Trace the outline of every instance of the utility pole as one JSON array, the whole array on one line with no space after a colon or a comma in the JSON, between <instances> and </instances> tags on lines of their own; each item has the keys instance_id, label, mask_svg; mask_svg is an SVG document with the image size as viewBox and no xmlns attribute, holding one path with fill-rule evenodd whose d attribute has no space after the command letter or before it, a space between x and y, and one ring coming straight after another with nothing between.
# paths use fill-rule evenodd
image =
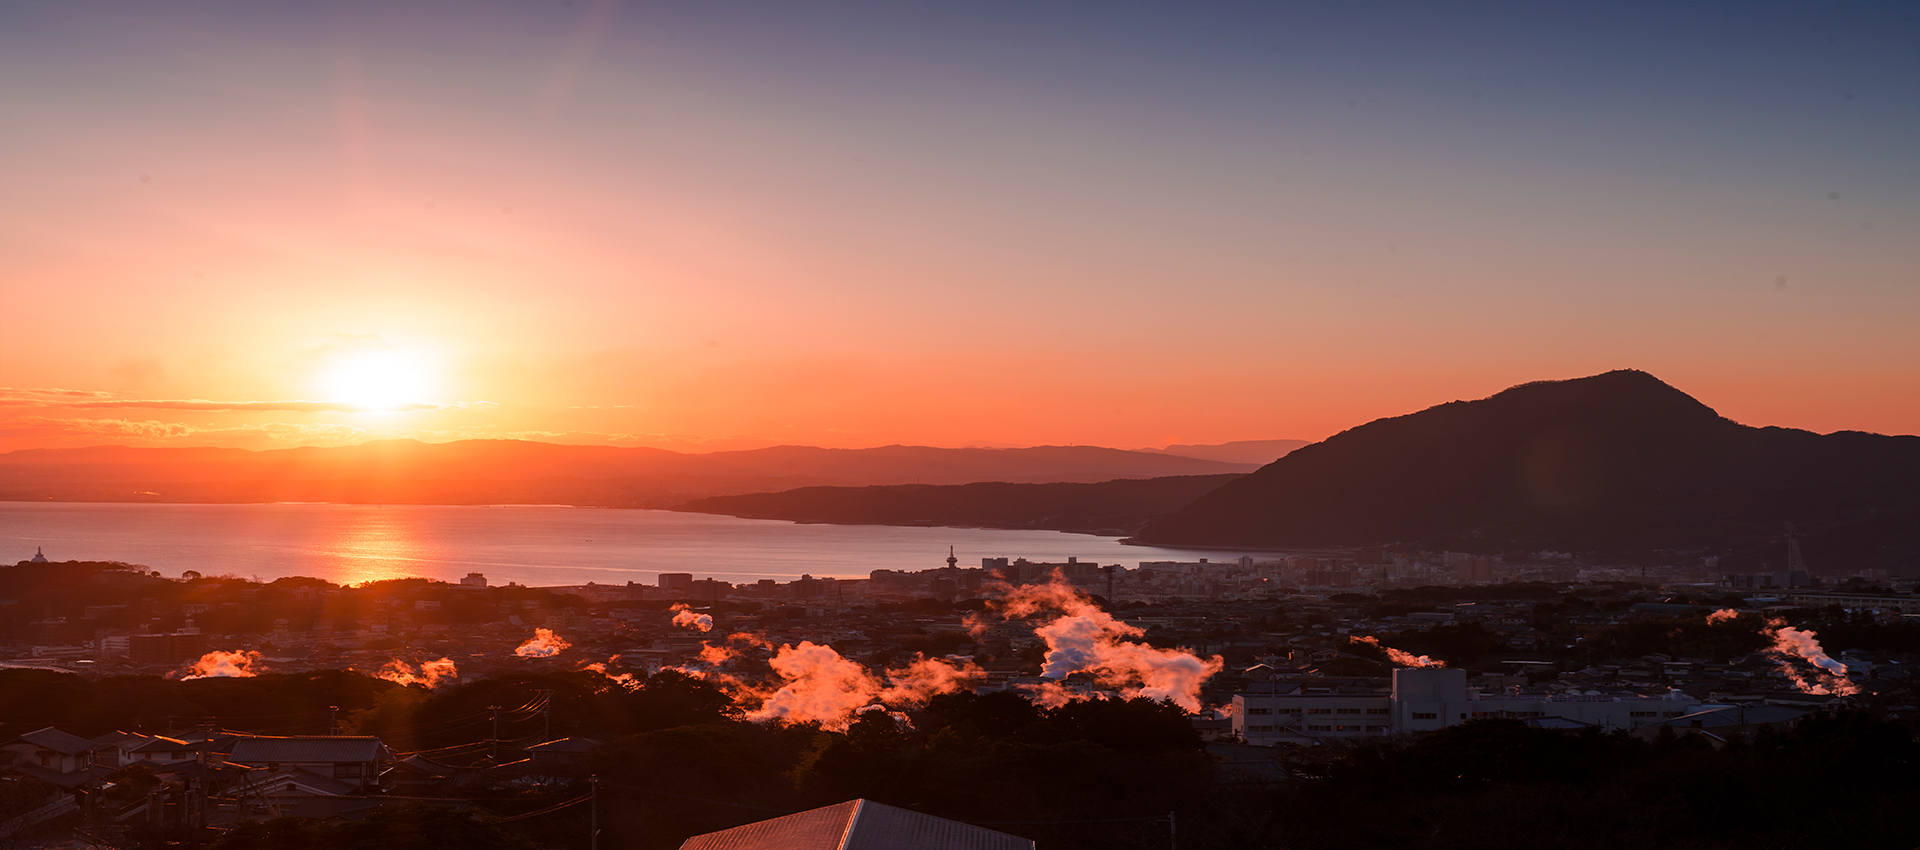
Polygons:
<instances>
[{"instance_id":1,"label":"utility pole","mask_svg":"<svg viewBox=\"0 0 1920 850\"><path fill-rule=\"evenodd\" d=\"M337 721L337 716L338 706L330 705L328 707L329 717L328 736L339 736L340 730Z\"/></svg>"},{"instance_id":2,"label":"utility pole","mask_svg":"<svg viewBox=\"0 0 1920 850\"><path fill-rule=\"evenodd\" d=\"M490 737L490 744L491 760L494 765L499 765L499 720L500 706L488 706L488 710L492 713L492 733Z\"/></svg>"},{"instance_id":3,"label":"utility pole","mask_svg":"<svg viewBox=\"0 0 1920 850\"><path fill-rule=\"evenodd\" d=\"M1169 850L1177 850L1177 830L1176 813L1170 810L1168 819L1170 843Z\"/></svg>"},{"instance_id":4,"label":"utility pole","mask_svg":"<svg viewBox=\"0 0 1920 850\"><path fill-rule=\"evenodd\" d=\"M589 778L590 788L590 821L589 850L597 850L597 839L599 831L597 823L597 789L598 785L597 774L591 774Z\"/></svg>"},{"instance_id":5,"label":"utility pole","mask_svg":"<svg viewBox=\"0 0 1920 850\"><path fill-rule=\"evenodd\" d=\"M551 690L544 690L540 692L542 696L542 707L541 712L543 723L541 742L545 743L551 740L550 730Z\"/></svg>"}]
</instances>

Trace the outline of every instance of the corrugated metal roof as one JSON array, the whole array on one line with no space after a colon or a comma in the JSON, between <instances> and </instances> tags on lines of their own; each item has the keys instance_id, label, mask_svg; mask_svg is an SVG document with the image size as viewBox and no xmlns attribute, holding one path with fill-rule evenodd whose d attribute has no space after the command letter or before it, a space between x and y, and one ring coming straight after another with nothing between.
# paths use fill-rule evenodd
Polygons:
<instances>
[{"instance_id":1,"label":"corrugated metal roof","mask_svg":"<svg viewBox=\"0 0 1920 850\"><path fill-rule=\"evenodd\" d=\"M688 838L680 850L1033 850L1034 842L1012 835L861 799Z\"/></svg>"},{"instance_id":2,"label":"corrugated metal roof","mask_svg":"<svg viewBox=\"0 0 1920 850\"><path fill-rule=\"evenodd\" d=\"M861 799L859 808L842 850L1000 850L1033 850L1035 842L1013 835Z\"/></svg>"},{"instance_id":3,"label":"corrugated metal roof","mask_svg":"<svg viewBox=\"0 0 1920 850\"><path fill-rule=\"evenodd\" d=\"M252 765L278 763L339 763L370 762L378 760L385 748L380 738L374 737L348 737L301 736L297 737L243 737L236 740L228 758L232 762Z\"/></svg>"},{"instance_id":4,"label":"corrugated metal roof","mask_svg":"<svg viewBox=\"0 0 1920 850\"><path fill-rule=\"evenodd\" d=\"M856 800L692 837L681 845L681 850L836 850L840 847L848 826L861 801Z\"/></svg>"}]
</instances>

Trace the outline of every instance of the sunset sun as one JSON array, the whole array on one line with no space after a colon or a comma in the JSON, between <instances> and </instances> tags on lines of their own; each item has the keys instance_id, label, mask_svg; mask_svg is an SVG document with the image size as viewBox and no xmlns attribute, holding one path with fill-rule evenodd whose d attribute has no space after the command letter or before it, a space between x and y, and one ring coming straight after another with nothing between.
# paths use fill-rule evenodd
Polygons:
<instances>
[{"instance_id":1,"label":"sunset sun","mask_svg":"<svg viewBox=\"0 0 1920 850\"><path fill-rule=\"evenodd\" d=\"M320 388L325 400L341 402L368 409L388 409L425 400L433 387L431 369L422 357L407 352L383 349L354 352L340 355L327 366L320 379Z\"/></svg>"}]
</instances>

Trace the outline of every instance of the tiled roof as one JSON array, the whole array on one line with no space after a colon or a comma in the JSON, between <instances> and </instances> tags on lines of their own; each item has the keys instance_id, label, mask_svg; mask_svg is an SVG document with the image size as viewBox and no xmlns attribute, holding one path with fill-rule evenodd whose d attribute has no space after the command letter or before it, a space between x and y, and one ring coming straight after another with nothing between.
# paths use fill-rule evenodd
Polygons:
<instances>
[{"instance_id":1,"label":"tiled roof","mask_svg":"<svg viewBox=\"0 0 1920 850\"><path fill-rule=\"evenodd\" d=\"M688 838L680 850L900 850L1034 850L1033 842L1024 838L861 799Z\"/></svg>"},{"instance_id":2,"label":"tiled roof","mask_svg":"<svg viewBox=\"0 0 1920 850\"><path fill-rule=\"evenodd\" d=\"M60 730L54 727L45 728L21 735L19 739L48 750L63 754L71 755L101 748L101 744Z\"/></svg>"},{"instance_id":3,"label":"tiled roof","mask_svg":"<svg viewBox=\"0 0 1920 850\"><path fill-rule=\"evenodd\" d=\"M359 789L358 785L300 769L291 769L256 779L257 787L265 794L297 795L302 791L322 795L339 796L353 793Z\"/></svg>"},{"instance_id":4,"label":"tiled roof","mask_svg":"<svg viewBox=\"0 0 1920 850\"><path fill-rule=\"evenodd\" d=\"M154 736L139 744L127 748L127 752L135 752L186 751L204 749L204 744L190 744L183 740L162 736Z\"/></svg>"},{"instance_id":5,"label":"tiled roof","mask_svg":"<svg viewBox=\"0 0 1920 850\"><path fill-rule=\"evenodd\" d=\"M302 736L298 737L244 737L236 739L228 761L252 765L283 763L338 763L371 762L379 759L385 747L378 737L347 737Z\"/></svg>"}]
</instances>

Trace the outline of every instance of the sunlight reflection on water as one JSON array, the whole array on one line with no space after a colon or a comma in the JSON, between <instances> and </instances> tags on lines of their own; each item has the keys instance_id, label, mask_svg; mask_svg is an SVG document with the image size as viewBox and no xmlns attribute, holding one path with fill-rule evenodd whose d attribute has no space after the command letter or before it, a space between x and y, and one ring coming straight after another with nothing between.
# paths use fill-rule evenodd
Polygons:
<instances>
[{"instance_id":1,"label":"sunlight reflection on water","mask_svg":"<svg viewBox=\"0 0 1920 850\"><path fill-rule=\"evenodd\" d=\"M347 583L411 576L456 580L470 572L483 572L493 584L655 583L660 572L685 572L739 583L767 578L785 581L805 575L864 578L875 569L917 570L941 567L951 544L965 566L977 566L985 556L1060 562L1068 558L1130 565L1143 560L1230 560L1239 553L1185 551L1123 545L1113 538L1045 531L800 524L662 511L525 506L384 506L312 504L204 505L64 503L0 503L0 561L27 558L41 545L51 560L112 560L142 564L171 576L186 570L264 578L305 575Z\"/></svg>"}]
</instances>

